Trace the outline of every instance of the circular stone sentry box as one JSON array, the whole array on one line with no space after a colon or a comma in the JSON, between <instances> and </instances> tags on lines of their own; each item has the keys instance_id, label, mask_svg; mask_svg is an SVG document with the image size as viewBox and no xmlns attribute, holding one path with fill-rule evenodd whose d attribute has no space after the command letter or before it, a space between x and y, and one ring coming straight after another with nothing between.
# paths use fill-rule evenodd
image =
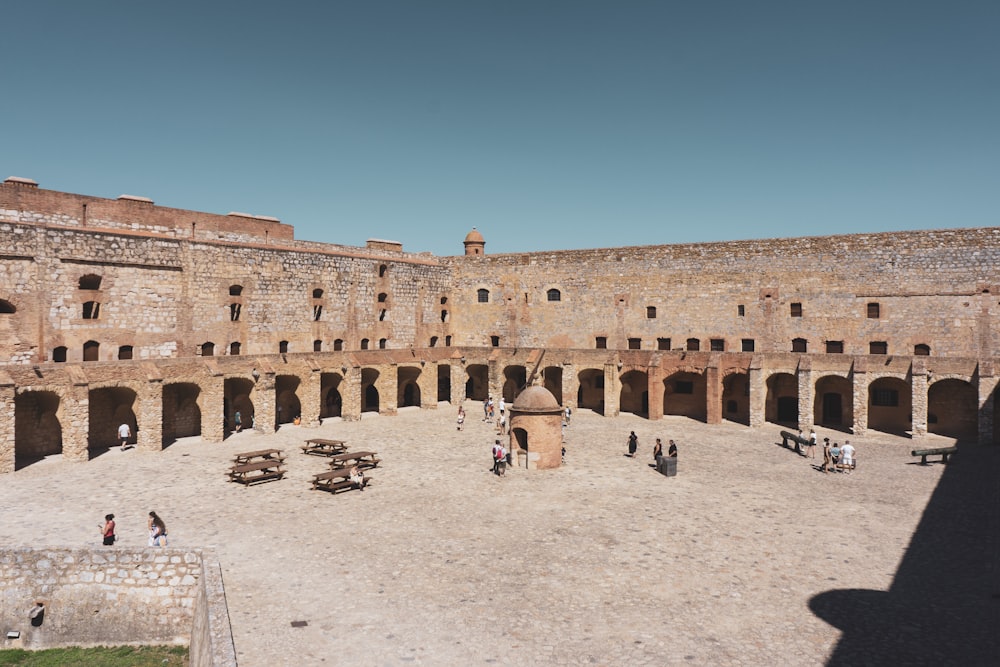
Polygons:
<instances>
[{"instance_id":1,"label":"circular stone sentry box","mask_svg":"<svg viewBox=\"0 0 1000 667\"><path fill-rule=\"evenodd\" d=\"M563 410L551 392L540 386L531 386L524 390L515 400L510 409L510 451L516 456L517 466L531 469L544 469L557 468L561 465L562 431L561 427Z\"/></svg>"}]
</instances>

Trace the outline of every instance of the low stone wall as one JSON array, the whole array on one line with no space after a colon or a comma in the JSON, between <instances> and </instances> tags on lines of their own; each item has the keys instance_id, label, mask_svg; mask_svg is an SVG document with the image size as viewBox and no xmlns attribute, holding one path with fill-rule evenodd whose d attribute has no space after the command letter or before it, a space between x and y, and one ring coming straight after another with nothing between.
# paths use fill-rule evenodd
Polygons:
<instances>
[{"instance_id":1,"label":"low stone wall","mask_svg":"<svg viewBox=\"0 0 1000 667\"><path fill-rule=\"evenodd\" d=\"M189 644L191 666L236 665L235 655L219 564L213 552L202 550L166 549L107 549L25 548L0 550L0 646L39 649L50 647L137 644ZM12 630L21 633L18 639L7 638Z\"/></svg>"}]
</instances>

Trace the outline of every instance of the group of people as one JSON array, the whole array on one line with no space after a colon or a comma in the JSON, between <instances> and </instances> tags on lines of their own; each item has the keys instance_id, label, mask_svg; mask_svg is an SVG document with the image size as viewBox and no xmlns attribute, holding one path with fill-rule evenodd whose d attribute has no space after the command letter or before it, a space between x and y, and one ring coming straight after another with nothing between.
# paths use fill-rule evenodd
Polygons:
<instances>
[{"instance_id":1,"label":"group of people","mask_svg":"<svg viewBox=\"0 0 1000 667\"><path fill-rule=\"evenodd\" d=\"M635 458L638 448L638 437L634 431L631 431L627 442L628 452L626 456ZM653 457L655 461L664 456L662 438L656 438L653 450ZM666 455L667 457L676 458L678 453L677 444L670 438Z\"/></svg>"},{"instance_id":2,"label":"group of people","mask_svg":"<svg viewBox=\"0 0 1000 667\"><path fill-rule=\"evenodd\" d=\"M847 439L842 447L837 441L831 444L830 437L825 437L822 451L823 461L819 469L828 474L831 470L842 471L848 474L856 467L856 449ZM815 429L811 429L803 455L809 458L816 458L815 451L818 441ZM800 430L798 438L802 439L802 434Z\"/></svg>"},{"instance_id":3,"label":"group of people","mask_svg":"<svg viewBox=\"0 0 1000 667\"><path fill-rule=\"evenodd\" d=\"M157 515L155 511L150 511L148 517L147 525L148 535L148 546L167 546L167 529L164 521ZM110 513L105 516L105 522L98 525L101 529L103 538L103 545L110 546L114 545L117 540L115 515Z\"/></svg>"}]
</instances>

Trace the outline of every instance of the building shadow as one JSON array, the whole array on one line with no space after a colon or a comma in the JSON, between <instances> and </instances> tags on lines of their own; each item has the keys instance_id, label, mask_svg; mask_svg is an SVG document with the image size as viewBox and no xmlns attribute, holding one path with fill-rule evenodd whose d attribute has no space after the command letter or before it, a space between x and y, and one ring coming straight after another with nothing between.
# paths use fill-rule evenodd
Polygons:
<instances>
[{"instance_id":1,"label":"building shadow","mask_svg":"<svg viewBox=\"0 0 1000 667\"><path fill-rule=\"evenodd\" d=\"M912 665L1000 665L1000 447L959 444L959 451L953 456L929 501L889 590L829 590L810 599L812 612L844 633L826 664L832 667L891 664ZM883 568L885 563L869 563L866 567Z\"/></svg>"}]
</instances>

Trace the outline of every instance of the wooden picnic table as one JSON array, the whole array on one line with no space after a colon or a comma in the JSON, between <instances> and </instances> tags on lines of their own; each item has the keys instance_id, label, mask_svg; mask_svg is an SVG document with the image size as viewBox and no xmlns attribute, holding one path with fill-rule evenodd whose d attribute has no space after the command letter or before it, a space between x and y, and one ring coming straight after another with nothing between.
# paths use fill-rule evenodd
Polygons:
<instances>
[{"instance_id":1,"label":"wooden picnic table","mask_svg":"<svg viewBox=\"0 0 1000 667\"><path fill-rule=\"evenodd\" d=\"M325 490L334 493L341 490L348 490L358 487L349 479L350 473L350 468L341 468L315 474L312 483L313 490ZM367 476L363 477L362 487L367 485L371 479Z\"/></svg>"},{"instance_id":2,"label":"wooden picnic table","mask_svg":"<svg viewBox=\"0 0 1000 667\"><path fill-rule=\"evenodd\" d=\"M340 454L346 452L347 447L345 441L320 438L313 438L306 441L302 448L303 452L307 454L321 455L328 456Z\"/></svg>"},{"instance_id":3,"label":"wooden picnic table","mask_svg":"<svg viewBox=\"0 0 1000 667\"><path fill-rule=\"evenodd\" d=\"M282 479L286 471L282 467L282 461L275 459L264 459L233 466L228 473L230 480L241 483L248 486L254 483Z\"/></svg>"},{"instance_id":4,"label":"wooden picnic table","mask_svg":"<svg viewBox=\"0 0 1000 667\"><path fill-rule=\"evenodd\" d=\"M239 465L250 463L259 460L265 461L270 460L275 460L279 462L283 462L285 458L281 450L271 448L249 452L238 453L233 457L234 464Z\"/></svg>"},{"instance_id":5,"label":"wooden picnic table","mask_svg":"<svg viewBox=\"0 0 1000 667\"><path fill-rule=\"evenodd\" d=\"M376 468L380 460L375 452L367 451L358 451L356 452L346 452L330 456L330 464L331 468L336 469L343 468L348 469L356 464L360 468Z\"/></svg>"}]
</instances>

